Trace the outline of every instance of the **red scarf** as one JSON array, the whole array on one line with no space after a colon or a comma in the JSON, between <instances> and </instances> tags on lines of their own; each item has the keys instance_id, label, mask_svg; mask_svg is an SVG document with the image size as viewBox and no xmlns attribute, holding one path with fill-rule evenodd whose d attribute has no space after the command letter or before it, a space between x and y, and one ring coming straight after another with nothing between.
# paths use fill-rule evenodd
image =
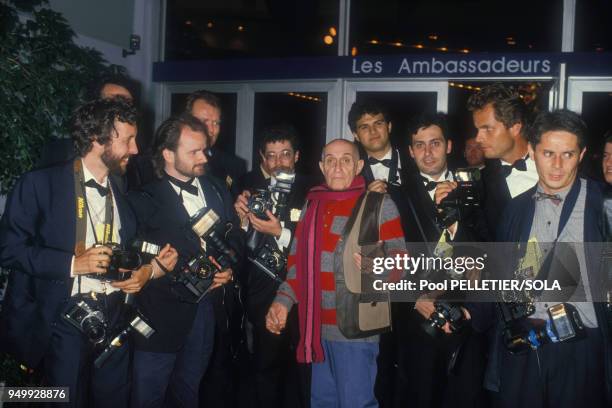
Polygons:
<instances>
[{"instance_id":1,"label":"red scarf","mask_svg":"<svg viewBox=\"0 0 612 408\"><path fill-rule=\"evenodd\" d=\"M297 350L297 361L305 363L325 361L321 340L321 265L321 247L323 240L324 225L323 218L325 210L330 202L345 200L359 196L365 192L365 181L362 176L356 176L348 189L341 191L333 191L326 185L322 185L312 188L307 195L307 207L305 216L296 229L297 244L296 259L296 278L298 287L297 294L299 300L298 307L300 330L300 339Z\"/></svg>"}]
</instances>

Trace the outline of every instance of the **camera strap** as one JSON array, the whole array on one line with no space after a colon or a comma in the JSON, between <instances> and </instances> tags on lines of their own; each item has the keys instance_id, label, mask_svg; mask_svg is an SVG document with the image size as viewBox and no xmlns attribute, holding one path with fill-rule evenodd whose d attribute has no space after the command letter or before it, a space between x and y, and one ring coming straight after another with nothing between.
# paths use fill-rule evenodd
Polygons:
<instances>
[{"instance_id":1,"label":"camera strap","mask_svg":"<svg viewBox=\"0 0 612 408\"><path fill-rule=\"evenodd\" d=\"M80 158L76 158L73 166L74 182L74 187L76 203L76 225L75 256L80 256L86 249L87 223L86 216L89 220L96 245L112 242L113 236L114 213L112 193L109 183L109 179L107 176L107 183L108 193L105 198L105 207L104 226L102 242L100 242L91 214L86 195L83 166ZM78 278L79 294L81 290L81 277L79 274Z\"/></svg>"}]
</instances>

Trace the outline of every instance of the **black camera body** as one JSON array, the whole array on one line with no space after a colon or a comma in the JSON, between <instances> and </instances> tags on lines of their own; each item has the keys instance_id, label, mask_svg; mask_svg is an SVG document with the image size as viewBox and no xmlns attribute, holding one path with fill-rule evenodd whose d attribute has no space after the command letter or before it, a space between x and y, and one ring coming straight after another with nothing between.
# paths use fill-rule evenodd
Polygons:
<instances>
[{"instance_id":1,"label":"black camera body","mask_svg":"<svg viewBox=\"0 0 612 408\"><path fill-rule=\"evenodd\" d=\"M438 214L438 223L441 228L447 228L464 217L464 213L471 209L480 207L480 197L478 183L481 177L479 168L461 168L456 170L455 175L458 186L443 199L437 207L441 210Z\"/></svg>"},{"instance_id":2,"label":"black camera body","mask_svg":"<svg viewBox=\"0 0 612 408\"><path fill-rule=\"evenodd\" d=\"M268 190L257 190L251 197L249 201L249 209L256 217L266 220L269 218L264 214L266 209L271 211L274 207L273 197L276 197L276 207L274 213L278 217L284 214L288 199L290 193L295 179L295 173L287 171L281 170L275 173L273 183L269 186ZM249 253L248 259L260 270L277 282L283 282L279 275L286 268L287 260L283 253L273 244L260 233L251 227L247 237L246 242ZM255 200L255 196L262 201L259 201L257 206L251 204L251 199ZM265 208L262 215L253 210L257 210L264 207L263 201L265 201Z\"/></svg>"},{"instance_id":3,"label":"black camera body","mask_svg":"<svg viewBox=\"0 0 612 408\"><path fill-rule=\"evenodd\" d=\"M262 271L275 281L282 283L283 281L280 275L285 269L287 264L287 259L277 248L273 248L271 245L266 243L261 247L257 253L247 258L253 263Z\"/></svg>"},{"instance_id":4,"label":"black camera body","mask_svg":"<svg viewBox=\"0 0 612 408\"><path fill-rule=\"evenodd\" d=\"M197 303L208 293L209 289L213 282L215 274L220 270L210 261L204 253L200 253L190 260L180 273L176 274L174 278L175 281L183 285L194 298Z\"/></svg>"},{"instance_id":5,"label":"black camera body","mask_svg":"<svg viewBox=\"0 0 612 408\"><path fill-rule=\"evenodd\" d=\"M430 316L428 320L422 323L423 330L431 336L436 337L443 333L443 328L448 322L450 328L453 333L461 331L466 324L466 320L460 305L440 301L436 301L434 304L435 310Z\"/></svg>"},{"instance_id":6,"label":"black camera body","mask_svg":"<svg viewBox=\"0 0 612 408\"><path fill-rule=\"evenodd\" d=\"M193 296L195 302L198 302L207 294L217 272L230 268L239 263L234 250L228 246L223 237L217 230L220 224L220 218L214 210L205 207L198 211L195 215L190 218L189 225L190 229L199 237L206 242L207 248L206 252L201 251L195 256L183 267L181 271L173 275L173 280L177 282L187 289L188 293ZM211 249L214 253L215 259L221 267L221 270L207 258Z\"/></svg>"},{"instance_id":7,"label":"black camera body","mask_svg":"<svg viewBox=\"0 0 612 408\"><path fill-rule=\"evenodd\" d=\"M92 297L82 296L75 305L74 305L66 312L62 316L65 320L84 334L90 342L96 346L100 346L104 344L107 338L108 328L107 320L102 308L96 299Z\"/></svg>"},{"instance_id":8,"label":"black camera body","mask_svg":"<svg viewBox=\"0 0 612 408\"><path fill-rule=\"evenodd\" d=\"M106 273L102 274L93 274L87 276L107 281L120 281L128 279L131 275L131 271L139 269L143 265L150 262L153 258L159 254L161 247L145 241L137 240L128 246L112 243L103 245L109 247L112 251L110 262ZM120 269L128 270L130 272L121 272Z\"/></svg>"},{"instance_id":9,"label":"black camera body","mask_svg":"<svg viewBox=\"0 0 612 408\"><path fill-rule=\"evenodd\" d=\"M251 195L248 199L248 205L247 203L248 210L252 213L258 218L263 220L267 220L269 216L265 215L267 210L272 211L273 207L272 195L271 191L267 190L257 189Z\"/></svg>"}]
</instances>

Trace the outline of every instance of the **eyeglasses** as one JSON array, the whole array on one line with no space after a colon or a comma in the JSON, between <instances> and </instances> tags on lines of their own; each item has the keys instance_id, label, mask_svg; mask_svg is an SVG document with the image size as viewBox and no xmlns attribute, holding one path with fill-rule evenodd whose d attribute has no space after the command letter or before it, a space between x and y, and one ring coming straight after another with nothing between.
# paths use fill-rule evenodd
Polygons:
<instances>
[{"instance_id":1,"label":"eyeglasses","mask_svg":"<svg viewBox=\"0 0 612 408\"><path fill-rule=\"evenodd\" d=\"M294 152L291 150L286 149L278 153L274 152L269 152L265 153L265 157L266 161L286 160L290 160L293 158Z\"/></svg>"}]
</instances>

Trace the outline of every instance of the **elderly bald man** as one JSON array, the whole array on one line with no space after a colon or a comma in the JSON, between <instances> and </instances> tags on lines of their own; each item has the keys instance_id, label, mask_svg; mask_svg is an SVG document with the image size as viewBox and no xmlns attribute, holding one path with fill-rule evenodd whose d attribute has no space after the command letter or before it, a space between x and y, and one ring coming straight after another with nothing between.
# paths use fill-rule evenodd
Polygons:
<instances>
[{"instance_id":1,"label":"elderly bald man","mask_svg":"<svg viewBox=\"0 0 612 408\"><path fill-rule=\"evenodd\" d=\"M354 339L347 338L338 326L338 315L345 316L344 303L336 303L337 291L336 279L346 267L361 268L362 255L356 252L352 254L354 265L345 265L343 256L348 234L345 227L351 214L359 208L358 201L366 192L365 180L359 174L365 163L360 159L356 144L337 138L324 147L319 166L325 178L325 184L310 189L296 229L289 256L287 280L279 288L275 299L268 312L266 324L271 333L279 333L284 328L289 310L297 303L300 329L300 339L297 351L297 361L312 364L311 407L378 407L374 393L374 385L377 369L376 363L379 347L379 336L375 335ZM378 223L378 244L384 248L388 257L407 252L397 207L387 194L380 194L380 214L374 214ZM362 223L356 221L353 228L361 228ZM400 271L392 271L396 277Z\"/></svg>"}]
</instances>

